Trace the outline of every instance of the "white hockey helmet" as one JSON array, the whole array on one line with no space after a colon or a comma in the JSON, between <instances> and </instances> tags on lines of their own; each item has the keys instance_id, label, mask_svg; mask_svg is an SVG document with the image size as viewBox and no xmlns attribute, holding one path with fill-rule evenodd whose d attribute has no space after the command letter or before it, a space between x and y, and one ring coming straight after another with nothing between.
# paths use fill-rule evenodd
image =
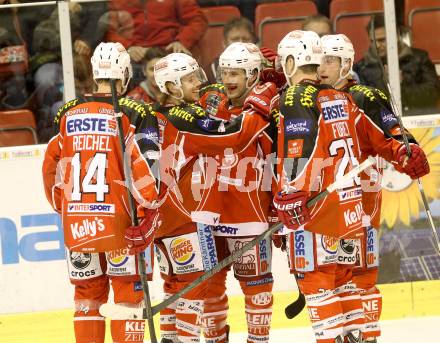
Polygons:
<instances>
[{"instance_id":1,"label":"white hockey helmet","mask_svg":"<svg viewBox=\"0 0 440 343\"><path fill-rule=\"evenodd\" d=\"M252 43L234 42L227 47L219 57L219 66L222 68L228 68L241 69L245 70L247 78L251 77L255 69L257 69L258 73L262 70L262 57L261 53L259 49L256 45Z\"/></svg>"},{"instance_id":2,"label":"white hockey helmet","mask_svg":"<svg viewBox=\"0 0 440 343\"><path fill-rule=\"evenodd\" d=\"M114 79L121 80L122 82L124 93L132 76L132 67L130 61L130 57L123 45L118 42L111 42L107 43L101 42L95 49L91 61L93 73L93 77L95 81L99 79Z\"/></svg>"},{"instance_id":3,"label":"white hockey helmet","mask_svg":"<svg viewBox=\"0 0 440 343\"><path fill-rule=\"evenodd\" d=\"M324 56L335 56L341 58L341 67L349 66L348 72L344 75L339 75L343 78L347 77L352 71L354 59L355 54L352 42L350 40L346 35L342 34L337 34L333 35L324 35L321 39L322 47ZM341 70L342 73L342 67Z\"/></svg>"},{"instance_id":4,"label":"white hockey helmet","mask_svg":"<svg viewBox=\"0 0 440 343\"><path fill-rule=\"evenodd\" d=\"M290 77L296 73L298 67L306 65L320 65L322 58L322 50L320 37L315 32L309 31L294 30L290 32L282 39L278 45L278 53L283 70L288 82ZM291 55L295 62L295 66L293 70L290 74L287 74L286 69L286 63L289 56Z\"/></svg>"},{"instance_id":5,"label":"white hockey helmet","mask_svg":"<svg viewBox=\"0 0 440 343\"><path fill-rule=\"evenodd\" d=\"M165 83L170 82L181 88L181 78L194 72L198 72L200 80L202 83L207 81L206 75L203 70L199 66L196 60L192 57L183 53L172 53L158 60L154 67L154 78L161 92L169 94Z\"/></svg>"}]
</instances>

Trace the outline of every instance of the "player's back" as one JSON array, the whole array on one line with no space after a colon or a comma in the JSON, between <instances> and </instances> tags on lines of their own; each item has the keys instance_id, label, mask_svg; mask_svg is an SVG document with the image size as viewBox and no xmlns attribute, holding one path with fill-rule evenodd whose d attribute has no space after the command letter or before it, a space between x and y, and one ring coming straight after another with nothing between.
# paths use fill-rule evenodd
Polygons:
<instances>
[{"instance_id":1,"label":"player's back","mask_svg":"<svg viewBox=\"0 0 440 343\"><path fill-rule=\"evenodd\" d=\"M361 114L349 95L324 85L320 85L312 81L305 80L299 84L288 88L280 98L280 124L278 132L278 154L283 160L283 164L279 166L278 171L280 177L280 190L285 185L309 192L312 197L324 190L339 177L345 174L359 163L360 151L357 136L356 123ZM362 226L363 214L361 200L360 179L356 177L348 182L342 189L328 195L311 209L312 220L304 227L308 230L335 237L355 237Z\"/></svg>"},{"instance_id":2,"label":"player's back","mask_svg":"<svg viewBox=\"0 0 440 343\"><path fill-rule=\"evenodd\" d=\"M49 143L43 168L48 172L47 179L53 178L53 169L50 165L51 158L59 158L57 174L61 179L53 187L61 190L60 203L64 229L65 243L70 250L87 252L98 251L108 251L125 247L124 236L125 228L131 224L127 202L127 192L124 181L123 157L118 135L118 126L111 101L111 97L84 97L70 102L61 108L57 116L60 132ZM132 102L133 107L122 106L123 115L121 119L124 136L130 156L140 154L139 146L130 139L134 133L134 127L130 123L129 115L135 122L137 116L142 115L141 107L137 113ZM154 183L149 180L137 193L137 199L141 202L154 200L155 194ZM132 164L133 177L150 174L148 164ZM53 181L45 180L46 188Z\"/></svg>"}]
</instances>

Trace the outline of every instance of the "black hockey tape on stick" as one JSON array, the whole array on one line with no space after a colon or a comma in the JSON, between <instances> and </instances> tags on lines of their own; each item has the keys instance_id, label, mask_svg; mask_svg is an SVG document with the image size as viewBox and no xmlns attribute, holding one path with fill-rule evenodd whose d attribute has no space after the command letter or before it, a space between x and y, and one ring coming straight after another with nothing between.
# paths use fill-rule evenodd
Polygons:
<instances>
[{"instance_id":1,"label":"black hockey tape on stick","mask_svg":"<svg viewBox=\"0 0 440 343\"><path fill-rule=\"evenodd\" d=\"M306 304L305 298L304 294L300 291L297 299L292 303L285 307L285 314L288 319L292 319L302 312Z\"/></svg>"},{"instance_id":2,"label":"black hockey tape on stick","mask_svg":"<svg viewBox=\"0 0 440 343\"><path fill-rule=\"evenodd\" d=\"M252 240L243 245L240 249L234 251L226 258L219 262L216 266L209 270L196 280L181 290L157 305L153 306L151 312L153 316L160 312L178 299L183 295L197 286L204 281L208 279L241 256L248 250L252 248L262 240L269 237L275 232L279 230L283 227L283 223L277 223L261 234ZM122 305L107 303L101 306L99 311L103 316L117 320L140 319L149 319L145 315L145 308L130 308ZM323 191L307 202L307 206L310 207L336 189L341 188L350 179L354 177L364 170L375 164L376 160L372 157L369 158L346 174L327 187L327 189Z\"/></svg>"},{"instance_id":3,"label":"black hockey tape on stick","mask_svg":"<svg viewBox=\"0 0 440 343\"><path fill-rule=\"evenodd\" d=\"M407 155L409 159L412 153L407 134L403 125L402 118L399 108L398 108L389 83L385 75L385 70L381 59L378 53L377 48L375 32L374 20L371 20L371 29L373 37L375 54L379 62L382 73L383 80L387 87L388 92L390 97L390 102L391 106L399 125L403 140L405 146L407 150ZM440 255L440 238L435 226L427 198L422 184L420 178L417 178L417 183L425 211L427 215L428 221L437 246L437 254Z\"/></svg>"},{"instance_id":4,"label":"black hockey tape on stick","mask_svg":"<svg viewBox=\"0 0 440 343\"><path fill-rule=\"evenodd\" d=\"M116 89L116 80L111 78L110 82L114 112L118 125L118 130L119 142L121 147L124 170L124 174L125 184L127 188L128 203L130 212L131 221L133 226L138 226L138 220L134 200L132 196L131 167L131 162L126 154L125 137L123 130L119 100ZM148 324L151 343L157 343L152 312L150 296L146 273L145 260L143 253L137 254L138 260L138 269L140 276L144 299L143 316L148 320Z\"/></svg>"}]
</instances>

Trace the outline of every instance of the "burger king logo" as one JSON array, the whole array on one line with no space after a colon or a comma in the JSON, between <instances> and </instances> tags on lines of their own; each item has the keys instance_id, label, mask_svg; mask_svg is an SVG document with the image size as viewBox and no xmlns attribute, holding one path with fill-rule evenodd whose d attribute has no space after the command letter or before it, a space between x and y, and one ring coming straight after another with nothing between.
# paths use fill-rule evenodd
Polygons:
<instances>
[{"instance_id":1,"label":"burger king logo","mask_svg":"<svg viewBox=\"0 0 440 343\"><path fill-rule=\"evenodd\" d=\"M321 238L322 247L323 247L325 251L331 254L336 254L338 249L338 239L336 239L336 238L323 235Z\"/></svg>"},{"instance_id":2,"label":"burger king logo","mask_svg":"<svg viewBox=\"0 0 440 343\"><path fill-rule=\"evenodd\" d=\"M123 249L119 249L112 251L111 250L108 254L108 262L114 267L119 267L126 263L129 258L128 249L126 248L121 248Z\"/></svg>"},{"instance_id":3,"label":"burger king logo","mask_svg":"<svg viewBox=\"0 0 440 343\"><path fill-rule=\"evenodd\" d=\"M173 260L179 265L186 265L190 263L194 259L195 255L192 244L190 240L185 238L176 238L171 241L170 245L170 249Z\"/></svg>"}]
</instances>

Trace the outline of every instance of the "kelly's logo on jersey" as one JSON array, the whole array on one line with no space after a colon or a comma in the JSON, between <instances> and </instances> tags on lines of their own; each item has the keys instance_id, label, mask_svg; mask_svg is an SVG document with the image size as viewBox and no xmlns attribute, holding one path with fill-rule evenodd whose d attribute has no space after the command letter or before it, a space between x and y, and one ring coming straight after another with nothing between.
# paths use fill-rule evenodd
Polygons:
<instances>
[{"instance_id":1,"label":"kelly's logo on jersey","mask_svg":"<svg viewBox=\"0 0 440 343\"><path fill-rule=\"evenodd\" d=\"M285 133L289 135L306 135L310 134L312 123L310 119L290 119L285 121Z\"/></svg>"},{"instance_id":2,"label":"kelly's logo on jersey","mask_svg":"<svg viewBox=\"0 0 440 343\"><path fill-rule=\"evenodd\" d=\"M193 246L190 240L185 238L177 238L171 241L170 248L172 257L176 264L181 265L186 265L192 262L195 256Z\"/></svg>"},{"instance_id":3,"label":"kelly's logo on jersey","mask_svg":"<svg viewBox=\"0 0 440 343\"><path fill-rule=\"evenodd\" d=\"M112 251L110 251L107 256L108 256L107 261L114 267L119 267L123 265L127 262L129 258L128 249L126 248L123 248Z\"/></svg>"},{"instance_id":4,"label":"kelly's logo on jersey","mask_svg":"<svg viewBox=\"0 0 440 343\"><path fill-rule=\"evenodd\" d=\"M94 237L100 231L105 231L105 225L103 219L96 218L95 216L94 220L85 219L80 222L70 224L70 228L74 240L80 239L86 236Z\"/></svg>"},{"instance_id":5,"label":"kelly's logo on jersey","mask_svg":"<svg viewBox=\"0 0 440 343\"><path fill-rule=\"evenodd\" d=\"M85 115L78 115L67 117L66 126L67 136L77 135L92 134L96 134L117 135L117 123L115 118L111 116L103 114L90 114Z\"/></svg>"},{"instance_id":6,"label":"kelly's logo on jersey","mask_svg":"<svg viewBox=\"0 0 440 343\"><path fill-rule=\"evenodd\" d=\"M323 120L327 123L342 120L347 120L349 116L348 114L347 107L347 101L343 100L336 100L332 101L326 102L322 104L322 112Z\"/></svg>"}]
</instances>

